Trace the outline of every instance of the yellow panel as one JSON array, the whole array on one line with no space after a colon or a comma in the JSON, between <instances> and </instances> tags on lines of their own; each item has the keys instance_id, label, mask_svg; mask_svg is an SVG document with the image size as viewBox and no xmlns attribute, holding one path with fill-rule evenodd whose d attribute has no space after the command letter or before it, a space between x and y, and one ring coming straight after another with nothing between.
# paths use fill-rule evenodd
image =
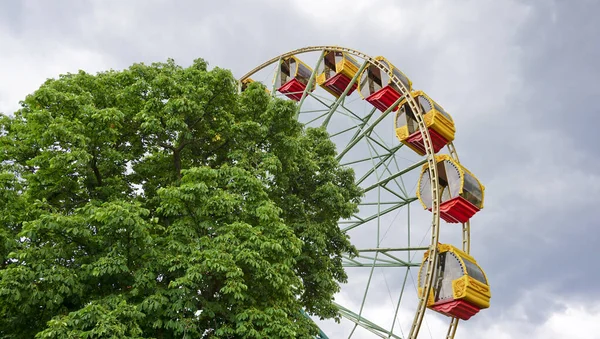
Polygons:
<instances>
[{"instance_id":1,"label":"yellow panel","mask_svg":"<svg viewBox=\"0 0 600 339\"><path fill-rule=\"evenodd\" d=\"M326 88L321 85L327 81L325 72L324 72L320 74L316 77L317 84L323 87L324 88Z\"/></svg>"},{"instance_id":2,"label":"yellow panel","mask_svg":"<svg viewBox=\"0 0 600 339\"><path fill-rule=\"evenodd\" d=\"M340 73L344 74L348 78L352 79L357 72L359 67L358 68L356 60L346 53L343 53L343 58L341 62L336 63L336 73Z\"/></svg>"},{"instance_id":3,"label":"yellow panel","mask_svg":"<svg viewBox=\"0 0 600 339\"><path fill-rule=\"evenodd\" d=\"M450 142L454 140L455 134L455 127L453 121L450 120L441 113L436 110L432 104L432 109L424 114L423 118L426 126L434 130L440 134ZM396 128L396 134L399 140L402 141L409 137L408 130L397 131L401 128ZM423 96L429 100L434 101L422 91L412 91L411 95L416 101L418 96ZM399 107L405 104L407 100L405 98L400 102ZM396 120L400 111L399 109L396 113Z\"/></svg>"},{"instance_id":4,"label":"yellow panel","mask_svg":"<svg viewBox=\"0 0 600 339\"><path fill-rule=\"evenodd\" d=\"M464 300L482 309L488 308L490 305L491 294L489 285L487 285L465 274L452 282L453 292L453 298L456 300ZM461 250L451 245L438 243L438 255L447 252L453 252L460 261L464 271L467 272L464 262L464 260L468 260L479 268L488 282L486 274L477 263L473 257ZM419 273L418 281L420 281L423 268L428 258L429 252L425 252ZM434 298L433 289L432 289L427 302L428 308L434 304ZM421 296L423 292L423 288L418 288L418 295Z\"/></svg>"},{"instance_id":5,"label":"yellow panel","mask_svg":"<svg viewBox=\"0 0 600 339\"><path fill-rule=\"evenodd\" d=\"M418 90L419 91L412 91L411 95L416 101L418 97L422 96L431 102L433 108L429 111L424 113L424 121L427 127L432 129L439 133L446 139L450 142L454 140L455 130L454 122L446 117L440 112L437 110L433 104L437 104L427 94L422 91ZM448 115L450 114L446 112Z\"/></svg>"},{"instance_id":6,"label":"yellow panel","mask_svg":"<svg viewBox=\"0 0 600 339\"><path fill-rule=\"evenodd\" d=\"M455 129L454 124L443 115L433 108L432 110L425 114L424 119L426 126L434 130L444 137L444 138L450 142L454 140L455 133Z\"/></svg>"},{"instance_id":7,"label":"yellow panel","mask_svg":"<svg viewBox=\"0 0 600 339\"><path fill-rule=\"evenodd\" d=\"M434 110L432 110L424 116L424 121L427 127L433 129L441 135L450 142L454 140L455 130L453 124L441 114ZM403 125L402 127L396 128L396 135L399 140L403 143L410 135L407 126ZM407 145L409 143L404 143Z\"/></svg>"},{"instance_id":8,"label":"yellow panel","mask_svg":"<svg viewBox=\"0 0 600 339\"><path fill-rule=\"evenodd\" d=\"M466 275L457 279L452 282L454 299L459 300L464 300L482 309L489 308L490 304L491 294L489 286L482 283Z\"/></svg>"},{"instance_id":9,"label":"yellow panel","mask_svg":"<svg viewBox=\"0 0 600 339\"><path fill-rule=\"evenodd\" d=\"M408 130L408 126L406 125L403 126L395 129L397 138L401 141L403 141L408 138L409 135Z\"/></svg>"},{"instance_id":10,"label":"yellow panel","mask_svg":"<svg viewBox=\"0 0 600 339\"><path fill-rule=\"evenodd\" d=\"M246 78L241 81L242 85L243 88L247 88L248 85L256 81L250 78ZM265 87L265 92L270 94L270 90Z\"/></svg>"}]
</instances>

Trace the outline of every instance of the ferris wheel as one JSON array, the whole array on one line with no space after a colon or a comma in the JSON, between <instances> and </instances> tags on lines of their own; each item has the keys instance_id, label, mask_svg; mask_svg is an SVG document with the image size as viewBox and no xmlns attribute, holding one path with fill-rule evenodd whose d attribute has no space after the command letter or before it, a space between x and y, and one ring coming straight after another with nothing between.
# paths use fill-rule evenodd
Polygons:
<instances>
[{"instance_id":1,"label":"ferris wheel","mask_svg":"<svg viewBox=\"0 0 600 339\"><path fill-rule=\"evenodd\" d=\"M338 159L342 166L351 166L364 195L359 206L360 211L351 218L337 222L358 250L358 256L345 256L343 263L348 274L348 280L335 300L346 325L331 331L335 325L319 322L322 331L319 338L328 338L328 333L335 331L335 337L362 338L370 336L386 338L417 338L422 328L428 328L428 317L449 317L446 338L454 338L460 320L468 320L482 309L489 308L491 295L487 277L470 253L470 218L483 208L484 188L475 175L461 164L452 142L455 136L454 120L446 111L423 91L415 90L410 79L385 57L372 57L352 49L336 46L315 46L294 50L268 60L238 79L241 92L252 82L259 81L266 85L272 97L280 97L297 102L297 119L307 126L324 127L338 148Z\"/></svg>"}]
</instances>

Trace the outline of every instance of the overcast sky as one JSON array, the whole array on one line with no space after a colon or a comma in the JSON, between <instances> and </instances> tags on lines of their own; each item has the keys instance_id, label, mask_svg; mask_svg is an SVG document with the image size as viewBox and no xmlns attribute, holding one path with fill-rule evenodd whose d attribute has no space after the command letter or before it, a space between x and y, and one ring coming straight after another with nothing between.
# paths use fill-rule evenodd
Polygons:
<instances>
[{"instance_id":1,"label":"overcast sky","mask_svg":"<svg viewBox=\"0 0 600 339\"><path fill-rule=\"evenodd\" d=\"M10 113L18 109L18 102L37 88L47 78L82 69L90 72L127 67L135 62L165 61L168 57L185 66L199 56L214 66L231 69L237 77L266 60L290 50L310 45L332 44L353 48L374 56L382 54L408 74L419 89L423 89L453 115L457 125L456 145L462 160L486 185L486 208L473 219L473 250L488 274L493 294L492 307L459 328L458 338L600 338L600 266L596 247L600 241L600 224L597 216L600 199L599 114L600 42L599 0L495 1L489 0L403 1L296 0L276 1L176 1L4 0L0 2L0 112ZM433 316L428 324L433 334L445 332L445 319Z\"/></svg>"}]
</instances>

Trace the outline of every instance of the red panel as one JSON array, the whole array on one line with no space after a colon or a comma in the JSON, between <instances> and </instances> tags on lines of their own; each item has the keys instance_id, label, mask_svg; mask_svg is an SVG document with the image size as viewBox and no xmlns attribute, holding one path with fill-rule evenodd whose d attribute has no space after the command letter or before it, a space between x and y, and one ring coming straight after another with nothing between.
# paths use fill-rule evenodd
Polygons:
<instances>
[{"instance_id":1,"label":"red panel","mask_svg":"<svg viewBox=\"0 0 600 339\"><path fill-rule=\"evenodd\" d=\"M405 141L409 143L421 152L416 152L422 155L426 153L422 136L420 132L416 131L409 136ZM448 142L443 136L431 128L428 128L432 141L435 154L442 149Z\"/></svg>"},{"instance_id":2,"label":"red panel","mask_svg":"<svg viewBox=\"0 0 600 339\"><path fill-rule=\"evenodd\" d=\"M449 223L463 223L469 220L474 214L480 210L480 209L475 206L465 199L461 197L457 197L440 204L440 217ZM431 208L428 210L431 211Z\"/></svg>"},{"instance_id":3,"label":"red panel","mask_svg":"<svg viewBox=\"0 0 600 339\"><path fill-rule=\"evenodd\" d=\"M295 78L287 82L278 89L279 92L286 95L289 98L296 101L300 101L302 97L303 92L306 87L306 86L296 79Z\"/></svg>"},{"instance_id":4,"label":"red panel","mask_svg":"<svg viewBox=\"0 0 600 339\"><path fill-rule=\"evenodd\" d=\"M386 110L397 100L401 97L400 93L399 93L390 86L388 85L386 86L367 97L366 100L382 112ZM396 107L393 109L395 110L398 108Z\"/></svg>"},{"instance_id":5,"label":"red panel","mask_svg":"<svg viewBox=\"0 0 600 339\"><path fill-rule=\"evenodd\" d=\"M467 320L480 311L481 309L463 300L455 300L453 301L447 302L439 304L434 304L431 308L436 311L445 315L450 316L456 317L462 320Z\"/></svg>"},{"instance_id":6,"label":"red panel","mask_svg":"<svg viewBox=\"0 0 600 339\"><path fill-rule=\"evenodd\" d=\"M340 72L333 77L332 77L322 85L326 87L336 93L339 98L342 94L350 82L352 80ZM349 95L358 87L356 81L346 95Z\"/></svg>"}]
</instances>

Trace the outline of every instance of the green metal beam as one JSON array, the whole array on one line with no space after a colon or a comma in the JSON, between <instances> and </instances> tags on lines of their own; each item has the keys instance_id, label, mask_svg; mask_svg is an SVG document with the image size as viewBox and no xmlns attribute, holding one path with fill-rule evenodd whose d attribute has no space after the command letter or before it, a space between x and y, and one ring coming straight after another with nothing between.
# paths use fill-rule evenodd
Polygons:
<instances>
[{"instance_id":1,"label":"green metal beam","mask_svg":"<svg viewBox=\"0 0 600 339\"><path fill-rule=\"evenodd\" d=\"M272 90L271 93L271 97L275 97L277 89L277 85L276 81L279 76L280 76L281 70L281 66L282 58L280 57L277 64L276 72L275 76L273 80Z\"/></svg>"},{"instance_id":2,"label":"green metal beam","mask_svg":"<svg viewBox=\"0 0 600 339\"><path fill-rule=\"evenodd\" d=\"M344 130L337 132L333 134L330 134L330 138L332 138L339 135L343 134L354 129L358 128L358 125L354 125L354 126L348 128Z\"/></svg>"},{"instance_id":3,"label":"green metal beam","mask_svg":"<svg viewBox=\"0 0 600 339\"><path fill-rule=\"evenodd\" d=\"M365 136L369 134L378 124L381 121L388 115L392 112L392 108L398 105L402 99L401 97L395 101L392 105L375 120L373 124L366 129L347 145L345 149L340 152L337 157L338 161L340 159Z\"/></svg>"},{"instance_id":4,"label":"green metal beam","mask_svg":"<svg viewBox=\"0 0 600 339\"><path fill-rule=\"evenodd\" d=\"M361 122L360 127L355 133L351 139L351 141L355 140L360 134L363 129L367 126L368 122L377 110L376 106L375 108L374 106L369 113L363 118L359 119L362 123Z\"/></svg>"},{"instance_id":5,"label":"green metal beam","mask_svg":"<svg viewBox=\"0 0 600 339\"><path fill-rule=\"evenodd\" d=\"M346 96L349 91L356 82L359 76L369 63L366 60L361 66L353 77L350 82L345 89L340 97L339 96L331 107L328 115L322 125L323 127L327 127L328 124L332 116L335 112Z\"/></svg>"},{"instance_id":6,"label":"green metal beam","mask_svg":"<svg viewBox=\"0 0 600 339\"><path fill-rule=\"evenodd\" d=\"M386 154L382 154L377 156L364 158L347 162L345 163L340 164L340 166L347 166L349 165L376 159L386 158L384 160L379 162L378 165L381 166L381 164L394 155L394 153L402 147L402 145L398 145L390 150L390 152ZM368 173L372 173L372 171Z\"/></svg>"},{"instance_id":7,"label":"green metal beam","mask_svg":"<svg viewBox=\"0 0 600 339\"><path fill-rule=\"evenodd\" d=\"M360 254L351 258L345 254L342 258L350 261L350 263L345 267L371 267L374 263L376 267L379 265L383 265L386 267L416 267L420 266L420 262L417 263L412 261L408 261L402 260L392 255L387 252L380 251L374 252L387 256L387 258L383 258Z\"/></svg>"},{"instance_id":8,"label":"green metal beam","mask_svg":"<svg viewBox=\"0 0 600 339\"><path fill-rule=\"evenodd\" d=\"M326 50L323 50L314 68L308 81L308 83L304 90L301 98L298 104L298 109L296 114L296 118L298 117L299 113L299 111L301 108L305 99L306 99L308 93L311 92L313 85L316 85L315 77L317 72L320 65L323 60Z\"/></svg>"},{"instance_id":9,"label":"green metal beam","mask_svg":"<svg viewBox=\"0 0 600 339\"><path fill-rule=\"evenodd\" d=\"M381 166L385 164L385 162L389 159L394 155L396 151L403 147L403 143L394 148L386 155L376 164L359 179L356 183L359 185Z\"/></svg>"},{"instance_id":10,"label":"green metal beam","mask_svg":"<svg viewBox=\"0 0 600 339\"><path fill-rule=\"evenodd\" d=\"M382 211L369 217L362 219L354 224L346 227L341 230L344 232L346 232L359 226L386 214L404 206L418 199L416 198L410 198L405 201L401 202Z\"/></svg>"},{"instance_id":11,"label":"green metal beam","mask_svg":"<svg viewBox=\"0 0 600 339\"><path fill-rule=\"evenodd\" d=\"M403 247L401 248L374 248L360 249L356 250L360 253L361 252L391 252L412 251L427 250L430 248L428 247Z\"/></svg>"},{"instance_id":12,"label":"green metal beam","mask_svg":"<svg viewBox=\"0 0 600 339\"><path fill-rule=\"evenodd\" d=\"M319 334L316 334L318 335L313 338L317 339L329 339L329 338L319 327ZM301 309L301 312L304 316L312 321L312 320L308 314L303 310L305 309ZM314 321L313 322L314 324Z\"/></svg>"},{"instance_id":13,"label":"green metal beam","mask_svg":"<svg viewBox=\"0 0 600 339\"><path fill-rule=\"evenodd\" d=\"M370 321L364 317L359 315L340 305L336 303L333 303L340 309L340 313L343 317L368 330L374 334L382 338L389 338L402 339L402 338L383 328Z\"/></svg>"},{"instance_id":14,"label":"green metal beam","mask_svg":"<svg viewBox=\"0 0 600 339\"><path fill-rule=\"evenodd\" d=\"M376 183L364 189L363 192L367 192L379 186L385 185L388 182L420 166L421 166L426 163L426 160L423 160L410 166L399 172L384 179L383 179Z\"/></svg>"}]
</instances>

